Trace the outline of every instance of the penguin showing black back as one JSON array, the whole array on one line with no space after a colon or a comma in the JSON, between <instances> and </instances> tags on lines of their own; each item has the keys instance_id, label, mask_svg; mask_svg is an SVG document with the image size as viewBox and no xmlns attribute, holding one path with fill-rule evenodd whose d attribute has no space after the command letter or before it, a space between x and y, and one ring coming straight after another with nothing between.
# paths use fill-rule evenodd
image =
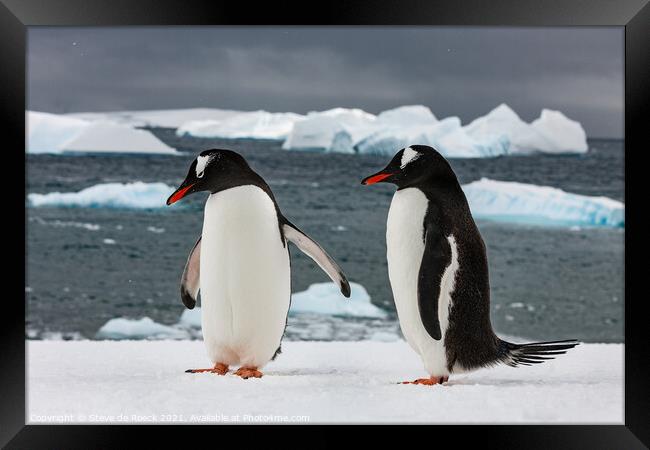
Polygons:
<instances>
[{"instance_id":1,"label":"penguin showing black back","mask_svg":"<svg viewBox=\"0 0 650 450\"><path fill-rule=\"evenodd\" d=\"M194 192L205 191L210 193L205 206L202 234L190 252L181 280L181 298L186 308L193 309L200 290L202 305L202 331L207 353L215 367L208 369L191 369L187 372L209 372L225 375L232 364L241 366L235 373L243 378L263 376L260 369L278 354L287 321L291 292L291 273L288 241L292 242L318 264L340 288L344 296L350 297L350 286L338 264L314 241L283 216L268 184L252 169L241 155L229 150L212 149L203 152L191 163L187 176L181 185L166 201L170 205Z\"/></svg>"},{"instance_id":2,"label":"penguin showing black back","mask_svg":"<svg viewBox=\"0 0 650 450\"><path fill-rule=\"evenodd\" d=\"M501 363L512 366L536 364L563 353L579 343L575 340L514 344L499 339L492 330L490 318L490 295L487 259L485 245L471 214L468 203L455 174L446 159L431 146L413 145L399 151L385 169L362 180L364 186L386 181L397 186L388 215L386 236L389 277L402 332L411 347L419 354L430 377L406 383L433 385L447 381L450 374L465 372Z\"/></svg>"}]
</instances>

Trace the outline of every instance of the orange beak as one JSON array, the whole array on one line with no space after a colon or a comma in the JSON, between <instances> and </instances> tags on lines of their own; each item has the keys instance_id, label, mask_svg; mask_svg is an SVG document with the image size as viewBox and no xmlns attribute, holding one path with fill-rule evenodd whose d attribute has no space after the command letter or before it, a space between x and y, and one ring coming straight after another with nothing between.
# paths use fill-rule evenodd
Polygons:
<instances>
[{"instance_id":1,"label":"orange beak","mask_svg":"<svg viewBox=\"0 0 650 450\"><path fill-rule=\"evenodd\" d=\"M388 173L379 173L368 177L363 180L362 180L361 184L366 185L371 185L379 182L393 175L394 174Z\"/></svg>"},{"instance_id":2,"label":"orange beak","mask_svg":"<svg viewBox=\"0 0 650 450\"><path fill-rule=\"evenodd\" d=\"M180 188L175 191L168 199L166 203L168 205L170 205L176 202L184 197L187 193L194 185L194 183L184 187Z\"/></svg>"}]
</instances>

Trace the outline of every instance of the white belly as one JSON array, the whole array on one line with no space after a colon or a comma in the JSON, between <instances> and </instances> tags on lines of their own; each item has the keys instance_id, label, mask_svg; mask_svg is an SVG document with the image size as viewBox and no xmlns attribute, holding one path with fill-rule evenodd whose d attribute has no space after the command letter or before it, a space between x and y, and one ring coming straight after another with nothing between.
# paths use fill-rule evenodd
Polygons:
<instances>
[{"instance_id":1,"label":"white belly","mask_svg":"<svg viewBox=\"0 0 650 450\"><path fill-rule=\"evenodd\" d=\"M447 269L442 278L438 312L442 336L441 340L437 341L430 336L424 327L419 312L417 296L418 275L424 250L424 219L428 205L427 197L418 189L408 188L395 192L388 215L387 226L387 253L389 277L402 332L410 346L421 356L426 370L433 376L448 375L446 352L444 344L453 287L453 280L457 266L457 257L452 259L452 266ZM455 256L455 243L451 235L448 240L452 246L452 256Z\"/></svg>"},{"instance_id":2,"label":"white belly","mask_svg":"<svg viewBox=\"0 0 650 450\"><path fill-rule=\"evenodd\" d=\"M258 187L247 185L233 188L210 195L206 203L202 237L200 261L200 282L202 309L202 330L209 357L213 362L262 368L271 358L279 346L285 327L290 299L290 267L288 250L282 243L275 206L266 193Z\"/></svg>"}]
</instances>

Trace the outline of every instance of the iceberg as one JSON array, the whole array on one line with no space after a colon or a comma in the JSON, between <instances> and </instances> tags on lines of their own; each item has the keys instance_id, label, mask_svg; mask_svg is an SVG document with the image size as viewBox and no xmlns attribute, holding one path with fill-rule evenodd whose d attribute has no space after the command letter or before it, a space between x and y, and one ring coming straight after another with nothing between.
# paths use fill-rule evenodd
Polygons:
<instances>
[{"instance_id":1,"label":"iceberg","mask_svg":"<svg viewBox=\"0 0 650 450\"><path fill-rule=\"evenodd\" d=\"M370 302L370 297L362 285L355 283L351 283L351 295L349 299L342 296L338 288L334 283L326 282L310 285L306 291L293 293L291 299L290 314L308 313L329 315L343 317L370 318L387 318L387 313ZM196 307L191 310L184 310L178 323L179 327L201 329L201 307Z\"/></svg>"},{"instance_id":2,"label":"iceberg","mask_svg":"<svg viewBox=\"0 0 650 450\"><path fill-rule=\"evenodd\" d=\"M96 339L110 339L114 340L133 339L187 339L187 333L182 330L173 327L160 324L148 317L144 317L137 320L122 318L115 318L110 320L101 327L96 335Z\"/></svg>"},{"instance_id":3,"label":"iceberg","mask_svg":"<svg viewBox=\"0 0 650 450\"><path fill-rule=\"evenodd\" d=\"M546 144L538 132L520 118L510 107L505 104L501 104L485 115L476 119L466 126L464 128L465 133L471 138L479 142L496 139L504 142L506 147L506 153L531 153L541 146Z\"/></svg>"},{"instance_id":4,"label":"iceberg","mask_svg":"<svg viewBox=\"0 0 650 450\"><path fill-rule=\"evenodd\" d=\"M322 151L327 152L354 153L353 145L362 137L371 132L377 117L360 109L337 108L321 112L309 112L304 120L295 123L282 146L284 150Z\"/></svg>"},{"instance_id":5,"label":"iceberg","mask_svg":"<svg viewBox=\"0 0 650 450\"><path fill-rule=\"evenodd\" d=\"M176 134L179 136L190 135L195 137L210 138L242 139L240 138L284 140L293 128L295 123L304 119L302 115L291 113L270 113L266 111L251 111L230 116L222 120L198 120L185 123L177 129Z\"/></svg>"},{"instance_id":6,"label":"iceberg","mask_svg":"<svg viewBox=\"0 0 650 450\"><path fill-rule=\"evenodd\" d=\"M160 154L180 154L175 150L165 144L148 131L132 128L126 125L104 121L90 123L80 133L61 144L59 148L61 152L102 153L137 153Z\"/></svg>"},{"instance_id":7,"label":"iceberg","mask_svg":"<svg viewBox=\"0 0 650 450\"><path fill-rule=\"evenodd\" d=\"M181 315L179 322L179 325L186 328L190 328L199 329L202 327L201 318L201 308L197 306L193 310L185 309Z\"/></svg>"},{"instance_id":8,"label":"iceberg","mask_svg":"<svg viewBox=\"0 0 650 450\"><path fill-rule=\"evenodd\" d=\"M456 117L449 117L439 121L435 120L430 123L400 126L387 126L367 136L354 146L359 154L378 154L391 156L398 150L413 144L428 145L437 149L443 156L451 158L465 158L495 156L508 153L508 143L503 137L493 136L479 141L467 135L462 128L460 119Z\"/></svg>"},{"instance_id":9,"label":"iceberg","mask_svg":"<svg viewBox=\"0 0 650 450\"><path fill-rule=\"evenodd\" d=\"M41 112L28 111L26 119L27 139L27 153L61 153L60 145L77 136L88 126L90 122L77 118Z\"/></svg>"},{"instance_id":10,"label":"iceberg","mask_svg":"<svg viewBox=\"0 0 650 450\"><path fill-rule=\"evenodd\" d=\"M421 105L406 105L381 112L377 117L377 121L378 125L401 126L405 125L410 126L420 124L424 125L434 123L438 120L428 107Z\"/></svg>"},{"instance_id":11,"label":"iceberg","mask_svg":"<svg viewBox=\"0 0 650 450\"><path fill-rule=\"evenodd\" d=\"M539 118L531 123L531 127L539 133L545 140L544 145L540 145L537 150L549 153L587 153L588 147L586 140L586 134L580 123L567 118L559 111L543 109Z\"/></svg>"},{"instance_id":12,"label":"iceberg","mask_svg":"<svg viewBox=\"0 0 650 450\"><path fill-rule=\"evenodd\" d=\"M44 194L32 193L28 195L29 204L34 207L52 206L57 207L96 207L133 208L142 209L163 207L168 196L176 189L163 183L152 183L134 182L132 183L102 183L84 189L78 192L53 192Z\"/></svg>"},{"instance_id":13,"label":"iceberg","mask_svg":"<svg viewBox=\"0 0 650 450\"><path fill-rule=\"evenodd\" d=\"M329 152L392 155L401 148L416 144L432 146L447 158L476 158L515 154L528 154L537 152L556 153L583 153L587 151L586 135L580 123L569 119L558 111L542 110L540 117L530 124L526 123L507 105L501 104L485 115L464 126L458 117L449 117L438 120L428 107L421 105L403 106L382 112L376 116L360 111L340 108L319 113L310 113L304 121L295 124L283 145L286 150L315 150Z\"/></svg>"},{"instance_id":14,"label":"iceberg","mask_svg":"<svg viewBox=\"0 0 650 450\"><path fill-rule=\"evenodd\" d=\"M498 181L484 178L462 186L472 213L474 217L519 222L544 224L597 226L612 227L625 227L624 203L605 197L597 197L572 194L556 188L513 182Z\"/></svg>"},{"instance_id":15,"label":"iceberg","mask_svg":"<svg viewBox=\"0 0 650 450\"><path fill-rule=\"evenodd\" d=\"M369 295L363 286L357 283L350 283L351 289L351 294L350 298L345 298L340 292L339 287L335 284L330 282L311 284L307 290L292 294L290 314L305 313L309 313L351 317L376 318L383 318L387 317L387 313L371 303Z\"/></svg>"},{"instance_id":16,"label":"iceberg","mask_svg":"<svg viewBox=\"0 0 650 450\"><path fill-rule=\"evenodd\" d=\"M185 109L153 110L127 111L95 112L83 112L66 114L65 116L75 118L83 119L89 121L108 121L128 125L132 127L147 127L178 128L189 121L202 120L223 120L227 118L241 113L241 111L210 108L189 108Z\"/></svg>"}]
</instances>

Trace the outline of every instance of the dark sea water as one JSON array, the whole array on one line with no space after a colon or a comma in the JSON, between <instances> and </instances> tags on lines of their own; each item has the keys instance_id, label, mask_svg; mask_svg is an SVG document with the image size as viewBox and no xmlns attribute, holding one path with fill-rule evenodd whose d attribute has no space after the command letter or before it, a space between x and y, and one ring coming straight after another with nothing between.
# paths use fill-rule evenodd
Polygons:
<instances>
[{"instance_id":1,"label":"dark sea water","mask_svg":"<svg viewBox=\"0 0 650 450\"><path fill-rule=\"evenodd\" d=\"M377 332L399 333L387 274L385 235L386 217L394 188L387 185L363 187L359 180L383 167L389 157L281 151L279 142L177 138L171 130L158 129L154 132L164 141L188 154L181 156L69 156L27 155L28 192L76 191L99 183L143 181L179 185L191 161L200 150L216 147L233 149L243 154L254 169L268 181L285 216L320 242L340 263L350 280L364 285L375 304L390 312L389 320L368 320L311 315L290 317L287 339L365 339ZM176 324L183 309L178 293L179 278L188 253L201 231L204 194L190 196L184 206L151 210L95 208L27 208L27 286L28 316L27 335L32 338L92 338L105 321L117 317L139 318L147 316L163 324ZM624 229L549 227L477 221L487 246L490 270L492 322L498 333L536 340L574 338L589 342L623 342ZM462 184L484 177L552 186L574 193L605 196L624 201L624 149L621 141L593 140L586 156L532 156L450 160ZM329 280L312 261L294 248L292 252L292 291L300 291L315 283Z\"/></svg>"}]
</instances>

